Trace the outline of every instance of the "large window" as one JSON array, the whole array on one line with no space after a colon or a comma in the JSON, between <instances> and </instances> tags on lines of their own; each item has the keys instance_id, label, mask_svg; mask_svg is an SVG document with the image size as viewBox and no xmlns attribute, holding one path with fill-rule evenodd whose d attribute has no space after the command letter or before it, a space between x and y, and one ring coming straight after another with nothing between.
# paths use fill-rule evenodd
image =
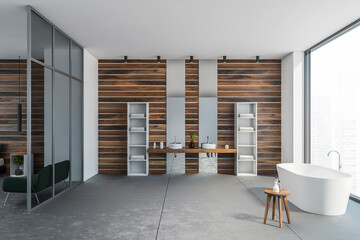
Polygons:
<instances>
[{"instance_id":1,"label":"large window","mask_svg":"<svg viewBox=\"0 0 360 240\"><path fill-rule=\"evenodd\" d=\"M340 153L343 165L341 171L351 174L353 177L353 183L351 191L353 195L360 196L360 56L360 27L356 27L324 45L310 52L308 56L311 60L309 65L310 69L310 79L309 83L310 91L310 163L324 166L338 170L339 165L338 161L338 157L336 153L332 153L328 156L329 151L335 150Z\"/></svg>"}]
</instances>

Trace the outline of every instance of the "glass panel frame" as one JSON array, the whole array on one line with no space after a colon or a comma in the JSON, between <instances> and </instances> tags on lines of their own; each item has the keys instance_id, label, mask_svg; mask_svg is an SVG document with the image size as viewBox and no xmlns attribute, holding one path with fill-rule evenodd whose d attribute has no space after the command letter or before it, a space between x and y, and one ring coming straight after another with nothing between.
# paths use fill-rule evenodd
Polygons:
<instances>
[{"instance_id":1,"label":"glass panel frame","mask_svg":"<svg viewBox=\"0 0 360 240\"><path fill-rule=\"evenodd\" d=\"M29 5L27 8L27 120L27 153L31 153L33 150L31 144L32 140L31 136L32 132L31 126L32 122L31 114L32 110L31 104L32 96L31 85L32 81L31 76L31 64L34 63L38 64L49 70L52 77L51 89L51 104L50 102L52 115L51 122L51 129L53 129L54 123L53 103L54 93L54 79L55 73L63 75L69 79L69 109L68 107L69 115L69 136L71 135L71 84L73 80L81 83L81 90L83 96L83 86L82 75L80 79L79 76L72 76L71 61L72 58L71 49L74 44L79 48L83 54L83 47L68 36L33 8ZM37 59L32 56L32 16L35 14L51 26L52 30L51 55L51 63L49 62L45 63ZM69 51L67 63L69 69L59 69L54 66L55 32L60 33L69 40ZM31 189L33 160L31 155L25 163L31 165L27 169L28 180L27 183L27 213L38 207L41 203L33 208L31 203L32 195ZM82 168L83 170L83 141L81 144L81 180L75 184L71 184L71 169L69 173L69 179L70 187L79 184L83 181ZM55 172L54 157L54 137L52 132L52 144L52 157L51 161L53 174ZM52 182L52 198L55 198L55 176L52 174L53 181ZM71 138L69 137L69 146L70 151L69 153L70 167L71 165ZM83 132L83 116L81 115L81 135ZM82 56L80 63L81 69L83 66L83 58ZM82 115L83 106L83 102L81 102L81 113Z\"/></svg>"}]
</instances>

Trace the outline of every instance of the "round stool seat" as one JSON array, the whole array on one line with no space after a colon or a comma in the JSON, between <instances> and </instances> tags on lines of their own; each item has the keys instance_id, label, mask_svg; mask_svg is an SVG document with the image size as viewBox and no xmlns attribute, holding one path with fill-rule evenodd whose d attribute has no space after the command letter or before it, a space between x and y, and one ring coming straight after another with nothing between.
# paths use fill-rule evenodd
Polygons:
<instances>
[{"instance_id":1,"label":"round stool seat","mask_svg":"<svg viewBox=\"0 0 360 240\"><path fill-rule=\"evenodd\" d=\"M286 190L282 189L284 190L282 190L278 193L273 192L273 189L265 189L264 191L266 194L278 196L286 196L290 195L290 191Z\"/></svg>"}]
</instances>

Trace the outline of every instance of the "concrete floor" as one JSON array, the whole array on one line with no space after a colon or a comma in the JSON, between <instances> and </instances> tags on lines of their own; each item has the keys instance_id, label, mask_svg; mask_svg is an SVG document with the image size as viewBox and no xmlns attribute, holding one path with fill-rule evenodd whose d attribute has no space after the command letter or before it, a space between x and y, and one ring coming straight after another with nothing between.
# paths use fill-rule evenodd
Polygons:
<instances>
[{"instance_id":1,"label":"concrete floor","mask_svg":"<svg viewBox=\"0 0 360 240\"><path fill-rule=\"evenodd\" d=\"M357 239L360 233L360 205L351 200L346 215L338 217L328 217L305 213L290 204L292 225L284 224L283 229L278 228L278 222L269 219L266 225L262 224L265 205L264 189L272 186L273 178L261 176L255 177L237 177L229 175L211 174L183 175L173 173L169 179L169 175L151 175L147 177L128 177L120 175L98 175L44 204L29 215L25 213L25 208L21 207L23 202L18 196L10 199L6 206L0 205L0 239L133 239L157 239L161 240L182 239L288 239ZM6 196L1 192L1 201Z\"/></svg>"}]
</instances>

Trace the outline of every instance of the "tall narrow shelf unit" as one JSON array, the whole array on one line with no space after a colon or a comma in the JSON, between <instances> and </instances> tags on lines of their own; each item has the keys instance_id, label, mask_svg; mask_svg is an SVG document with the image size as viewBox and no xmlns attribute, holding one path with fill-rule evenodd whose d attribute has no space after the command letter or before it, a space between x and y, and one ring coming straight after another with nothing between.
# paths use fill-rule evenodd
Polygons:
<instances>
[{"instance_id":1,"label":"tall narrow shelf unit","mask_svg":"<svg viewBox=\"0 0 360 240\"><path fill-rule=\"evenodd\" d=\"M235 160L235 175L250 175L257 176L257 103L251 102L239 102L234 105L235 115L235 122L234 126L235 136L235 143L234 143L237 148L237 152Z\"/></svg>"},{"instance_id":2,"label":"tall narrow shelf unit","mask_svg":"<svg viewBox=\"0 0 360 240\"><path fill-rule=\"evenodd\" d=\"M127 122L127 162L127 176L147 176L149 172L149 157L147 151L149 144L149 104L142 102L140 103L128 103Z\"/></svg>"}]
</instances>

